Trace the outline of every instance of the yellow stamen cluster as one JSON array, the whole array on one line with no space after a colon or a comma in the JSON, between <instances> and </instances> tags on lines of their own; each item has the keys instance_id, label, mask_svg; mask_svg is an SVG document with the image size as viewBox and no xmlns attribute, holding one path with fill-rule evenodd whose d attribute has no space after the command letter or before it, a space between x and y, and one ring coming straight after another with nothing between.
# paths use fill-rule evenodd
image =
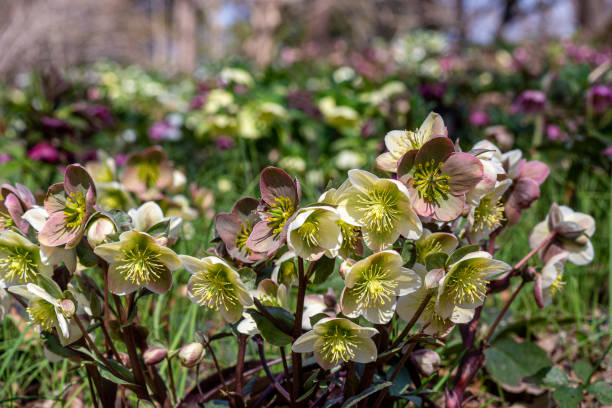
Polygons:
<instances>
[{"instance_id":1,"label":"yellow stamen cluster","mask_svg":"<svg viewBox=\"0 0 612 408\"><path fill-rule=\"evenodd\" d=\"M66 200L63 211L64 215L64 221L68 229L73 229L81 226L85 218L86 212L86 200L84 194L79 191L71 195L67 195Z\"/></svg>"},{"instance_id":2,"label":"yellow stamen cluster","mask_svg":"<svg viewBox=\"0 0 612 408\"><path fill-rule=\"evenodd\" d=\"M271 228L274 234L280 234L284 226L288 219L292 216L295 211L294 205L290 198L283 196L281 197L275 197L275 201L271 204L269 209L267 211L267 219L269 227Z\"/></svg>"},{"instance_id":3,"label":"yellow stamen cluster","mask_svg":"<svg viewBox=\"0 0 612 408\"><path fill-rule=\"evenodd\" d=\"M47 331L51 331L56 323L56 319L55 309L54 305L43 299L36 299L31 302L29 306L26 310L30 316L33 321L40 326L42 330Z\"/></svg>"},{"instance_id":4,"label":"yellow stamen cluster","mask_svg":"<svg viewBox=\"0 0 612 408\"><path fill-rule=\"evenodd\" d=\"M193 276L193 282L192 293L197 299L198 304L202 306L206 306L218 311L219 306L237 305L239 301L236 292L236 288L233 282L229 279L227 268L223 265L216 264L206 270L200 271Z\"/></svg>"},{"instance_id":5,"label":"yellow stamen cluster","mask_svg":"<svg viewBox=\"0 0 612 408\"><path fill-rule=\"evenodd\" d=\"M357 336L348 328L342 327L338 325L333 325L328 329L326 333L321 336L322 340L320 349L318 351L322 354L324 359L334 364L348 361L354 357L357 346Z\"/></svg>"},{"instance_id":6,"label":"yellow stamen cluster","mask_svg":"<svg viewBox=\"0 0 612 408\"><path fill-rule=\"evenodd\" d=\"M448 320L443 318L437 313L436 308L436 297L432 296L423 311L422 316L423 321L429 323L434 330L441 328L446 326L449 322Z\"/></svg>"},{"instance_id":7,"label":"yellow stamen cluster","mask_svg":"<svg viewBox=\"0 0 612 408\"><path fill-rule=\"evenodd\" d=\"M425 264L425 258L430 254L436 253L442 251L442 246L440 242L434 239L426 240L423 244L416 243L417 253L417 258L416 260L418 263Z\"/></svg>"},{"instance_id":8,"label":"yellow stamen cluster","mask_svg":"<svg viewBox=\"0 0 612 408\"><path fill-rule=\"evenodd\" d=\"M565 283L562 278L563 278L562 274L558 274L556 278L552 283L550 287L550 292L551 296L554 296L557 292L562 290L565 285Z\"/></svg>"},{"instance_id":9,"label":"yellow stamen cluster","mask_svg":"<svg viewBox=\"0 0 612 408\"><path fill-rule=\"evenodd\" d=\"M319 242L319 222L315 219L310 219L314 217L309 217L305 223L297 229L298 234L302 237L308 247L314 247L318 246Z\"/></svg>"},{"instance_id":10,"label":"yellow stamen cluster","mask_svg":"<svg viewBox=\"0 0 612 408\"><path fill-rule=\"evenodd\" d=\"M252 227L247 219L241 226L240 230L237 234L236 241L236 245L239 249L245 251L249 255L252 251L245 245L252 231Z\"/></svg>"},{"instance_id":11,"label":"yellow stamen cluster","mask_svg":"<svg viewBox=\"0 0 612 408\"><path fill-rule=\"evenodd\" d=\"M486 293L486 286L487 282L484 278L482 269L472 265L468 265L457 269L450 274L446 282L446 288L450 293L453 299L456 304L468 304L473 303L477 300L484 300Z\"/></svg>"},{"instance_id":12,"label":"yellow stamen cluster","mask_svg":"<svg viewBox=\"0 0 612 408\"><path fill-rule=\"evenodd\" d=\"M479 204L474 211L474 221L472 229L476 232L476 231L488 229L493 230L500 226L502 221L504 221L504 206L500 197L497 201L493 201L486 196L481 199Z\"/></svg>"},{"instance_id":13,"label":"yellow stamen cluster","mask_svg":"<svg viewBox=\"0 0 612 408\"><path fill-rule=\"evenodd\" d=\"M439 200L446 199L450 191L450 187L449 183L450 177L447 175L439 173L443 164L432 159L425 163L417 164L413 177L413 185L420 197L429 203L433 203L437 205Z\"/></svg>"},{"instance_id":14,"label":"yellow stamen cluster","mask_svg":"<svg viewBox=\"0 0 612 408\"><path fill-rule=\"evenodd\" d=\"M357 297L358 304L365 307L372 306L380 306L390 301L392 296L395 296L396 290L398 283L390 278L389 270L375 264L368 267L361 275L351 290Z\"/></svg>"},{"instance_id":15,"label":"yellow stamen cluster","mask_svg":"<svg viewBox=\"0 0 612 408\"><path fill-rule=\"evenodd\" d=\"M14 248L2 247L2 250L8 253L8 255L0 259L0 273L8 280L16 280L20 283L30 283L36 281L37 266L35 261L31 252L25 248L18 247Z\"/></svg>"},{"instance_id":16,"label":"yellow stamen cluster","mask_svg":"<svg viewBox=\"0 0 612 408\"><path fill-rule=\"evenodd\" d=\"M339 219L336 223L340 227L342 236L342 248L344 249L351 250L355 249L358 242L360 230L358 227L352 225L345 222Z\"/></svg>"},{"instance_id":17,"label":"yellow stamen cluster","mask_svg":"<svg viewBox=\"0 0 612 408\"><path fill-rule=\"evenodd\" d=\"M122 263L116 269L122 274L125 279L137 285L146 284L150 282L158 280L162 274L166 270L166 266L160 260L161 254L147 247L137 247L121 251L123 254Z\"/></svg>"},{"instance_id":18,"label":"yellow stamen cluster","mask_svg":"<svg viewBox=\"0 0 612 408\"><path fill-rule=\"evenodd\" d=\"M8 229L13 226L15 225L15 224L11 216L6 212L4 212L0 211L0 227L2 227L2 229Z\"/></svg>"},{"instance_id":19,"label":"yellow stamen cluster","mask_svg":"<svg viewBox=\"0 0 612 408\"><path fill-rule=\"evenodd\" d=\"M426 141L427 136L424 132L419 134L418 130L412 131L404 130L402 136L398 141L398 146L393 148L392 152L398 156L402 155L410 150L419 149Z\"/></svg>"},{"instance_id":20,"label":"yellow stamen cluster","mask_svg":"<svg viewBox=\"0 0 612 408\"><path fill-rule=\"evenodd\" d=\"M363 211L363 215L359 222L378 233L384 233L392 231L396 224L397 220L401 214L399 209L397 193L389 188L382 188L374 187L364 194L360 194L357 200L357 204Z\"/></svg>"}]
</instances>

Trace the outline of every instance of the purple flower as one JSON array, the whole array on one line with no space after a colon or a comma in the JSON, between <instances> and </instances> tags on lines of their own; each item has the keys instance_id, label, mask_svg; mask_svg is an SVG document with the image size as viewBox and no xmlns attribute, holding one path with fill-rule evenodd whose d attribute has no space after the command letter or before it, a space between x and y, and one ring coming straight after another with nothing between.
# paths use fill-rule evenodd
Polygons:
<instances>
[{"instance_id":1,"label":"purple flower","mask_svg":"<svg viewBox=\"0 0 612 408\"><path fill-rule=\"evenodd\" d=\"M470 123L474 126L478 126L479 127L483 126L487 126L490 122L488 114L485 111L481 110L475 110L471 112L469 119Z\"/></svg>"},{"instance_id":2,"label":"purple flower","mask_svg":"<svg viewBox=\"0 0 612 408\"><path fill-rule=\"evenodd\" d=\"M592 106L595 111L599 113L606 111L612 104L612 88L606 85L598 85L589 89L587 93L587 99L588 103Z\"/></svg>"},{"instance_id":3,"label":"purple flower","mask_svg":"<svg viewBox=\"0 0 612 408\"><path fill-rule=\"evenodd\" d=\"M12 159L11 155L7 153L0 153L0 164L4 164L10 162Z\"/></svg>"},{"instance_id":4,"label":"purple flower","mask_svg":"<svg viewBox=\"0 0 612 408\"><path fill-rule=\"evenodd\" d=\"M549 124L546 128L546 134L548 139L552 141L557 141L564 142L568 141L568 137L566 133L561 130L558 126L553 124Z\"/></svg>"},{"instance_id":5,"label":"purple flower","mask_svg":"<svg viewBox=\"0 0 612 408\"><path fill-rule=\"evenodd\" d=\"M610 146L603 150L603 155L612 155L612 146Z\"/></svg>"},{"instance_id":6,"label":"purple flower","mask_svg":"<svg viewBox=\"0 0 612 408\"><path fill-rule=\"evenodd\" d=\"M7 184L3 184L0 188L0 232L15 226L25 234L27 234L29 229L29 224L23 217L24 213L36 204L35 199L33 195L28 188L18 183L14 186Z\"/></svg>"},{"instance_id":7,"label":"purple flower","mask_svg":"<svg viewBox=\"0 0 612 408\"><path fill-rule=\"evenodd\" d=\"M38 143L34 146L28 151L28 157L32 160L45 162L50 163L54 163L58 162L59 158L59 151L49 143L44 141Z\"/></svg>"},{"instance_id":8,"label":"purple flower","mask_svg":"<svg viewBox=\"0 0 612 408\"><path fill-rule=\"evenodd\" d=\"M165 121L157 121L148 129L148 133L149 137L152 141L158 142L166 139L165 135L172 129L171 125Z\"/></svg>"},{"instance_id":9,"label":"purple flower","mask_svg":"<svg viewBox=\"0 0 612 408\"><path fill-rule=\"evenodd\" d=\"M59 119L47 116L43 116L40 121L43 126L44 127L60 131L65 131L71 133L73 129L66 121Z\"/></svg>"},{"instance_id":10,"label":"purple flower","mask_svg":"<svg viewBox=\"0 0 612 408\"><path fill-rule=\"evenodd\" d=\"M419 86L419 93L426 99L441 99L444 95L446 89L446 85L442 83L435 83L431 84L423 84Z\"/></svg>"},{"instance_id":11,"label":"purple flower","mask_svg":"<svg viewBox=\"0 0 612 408\"><path fill-rule=\"evenodd\" d=\"M546 106L546 96L543 92L535 90L527 90L522 93L518 97L513 106L513 111L528 114L535 114L541 112Z\"/></svg>"},{"instance_id":12,"label":"purple flower","mask_svg":"<svg viewBox=\"0 0 612 408\"><path fill-rule=\"evenodd\" d=\"M235 147L235 143L234 139L229 136L224 135L220 135L216 140L216 144L218 149L221 150L227 150L232 149Z\"/></svg>"},{"instance_id":13,"label":"purple flower","mask_svg":"<svg viewBox=\"0 0 612 408\"><path fill-rule=\"evenodd\" d=\"M216 216L215 221L215 226L218 233L226 247L228 254L235 259L241 262L248 263L254 262L263 258L264 254L250 250L246 245L248 239L254 227L260 220L257 210L260 201L251 197L245 197L236 202L230 213L221 213Z\"/></svg>"}]
</instances>

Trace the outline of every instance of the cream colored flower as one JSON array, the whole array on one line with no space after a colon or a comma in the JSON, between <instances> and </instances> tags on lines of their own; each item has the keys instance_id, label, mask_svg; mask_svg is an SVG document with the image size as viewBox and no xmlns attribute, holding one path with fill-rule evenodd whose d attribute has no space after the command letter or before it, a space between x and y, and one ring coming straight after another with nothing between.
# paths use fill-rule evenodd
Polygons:
<instances>
[{"instance_id":1,"label":"cream colored flower","mask_svg":"<svg viewBox=\"0 0 612 408\"><path fill-rule=\"evenodd\" d=\"M340 226L336 223L339 221L339 215L333 207L325 206L314 206L299 210L289 226L287 237L287 242L289 249L299 256L307 260L312 261L319 259L327 251L337 251L342 246L342 235Z\"/></svg>"}]
</instances>

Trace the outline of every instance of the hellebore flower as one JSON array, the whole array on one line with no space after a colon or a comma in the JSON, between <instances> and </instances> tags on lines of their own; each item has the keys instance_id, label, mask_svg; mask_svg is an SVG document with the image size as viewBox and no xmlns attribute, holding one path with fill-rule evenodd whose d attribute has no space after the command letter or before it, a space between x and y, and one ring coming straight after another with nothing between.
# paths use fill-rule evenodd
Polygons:
<instances>
[{"instance_id":1,"label":"hellebore flower","mask_svg":"<svg viewBox=\"0 0 612 408\"><path fill-rule=\"evenodd\" d=\"M137 231L127 231L120 234L118 242L100 245L94 248L94 253L109 263L108 277L109 281L109 290L113 293L119 295L125 295L133 292L140 288L145 287L151 291L160 294L166 293L172 285L172 272L181 266L181 261L175 253L170 249L157 243L153 237L145 233Z\"/></svg>"},{"instance_id":2,"label":"hellebore flower","mask_svg":"<svg viewBox=\"0 0 612 408\"><path fill-rule=\"evenodd\" d=\"M560 253L567 253L567 260L577 265L585 265L591 262L594 256L594 251L590 238L595 231L595 220L589 215L577 212L566 206L558 206L554 203L545 220L535 226L530 235L529 242L531 248L535 248L541 245L543 241L547 238L552 231L557 232L552 240L539 251L540 257L545 263L554 256Z\"/></svg>"},{"instance_id":3,"label":"hellebore flower","mask_svg":"<svg viewBox=\"0 0 612 408\"><path fill-rule=\"evenodd\" d=\"M75 164L68 166L65 171L64 182L55 184L50 187L45 198L44 205L49 217L38 235L39 242L46 246L57 246L64 245L68 249L76 247L83 237L88 219L93 213L96 200L96 190L93 179L82 166Z\"/></svg>"},{"instance_id":4,"label":"hellebore flower","mask_svg":"<svg viewBox=\"0 0 612 408\"><path fill-rule=\"evenodd\" d=\"M312 329L295 340L292 346L292 352L303 353L313 352L316 361L323 369L329 369L339 364L349 361L364 363L375 361L377 357L377 351L375 343L371 338L379 332L375 328L362 327L345 318L325 318L317 322Z\"/></svg>"},{"instance_id":5,"label":"hellebore flower","mask_svg":"<svg viewBox=\"0 0 612 408\"><path fill-rule=\"evenodd\" d=\"M360 226L366 244L372 251L380 251L392 245L401 235L408 239L416 239L422 234L422 225L420 220L412 209L408 191L402 183L396 180L388 179L381 179L368 172L354 169L347 172L352 188L344 195L338 208L342 218L351 224Z\"/></svg>"},{"instance_id":6,"label":"hellebore flower","mask_svg":"<svg viewBox=\"0 0 612 408\"><path fill-rule=\"evenodd\" d=\"M467 227L468 233L472 241L476 243L489 236L489 234L498 228L504 220L504 205L501 198L512 183L511 180L506 179L498 183L494 190L480 198L479 203L471 207L467 220Z\"/></svg>"},{"instance_id":7,"label":"hellebore flower","mask_svg":"<svg viewBox=\"0 0 612 408\"><path fill-rule=\"evenodd\" d=\"M418 150L428 141L435 136L447 136L447 130L441 116L434 112L430 112L425 120L417 131L398 130L394 130L387 133L384 139L386 147L388 151L378 156L376 160L377 165L380 169L394 173L397 172L398 162L401 157L410 150Z\"/></svg>"},{"instance_id":8,"label":"hellebore flower","mask_svg":"<svg viewBox=\"0 0 612 408\"><path fill-rule=\"evenodd\" d=\"M467 309L474 309L483 304L486 294L486 287L489 280L498 275L505 273L511 269L509 265L501 261L494 260L488 252L478 251L469 253L453 264L447 267L449 272L440 280L436 305L437 313L444 318L448 318L452 316L455 306Z\"/></svg>"},{"instance_id":9,"label":"hellebore flower","mask_svg":"<svg viewBox=\"0 0 612 408\"><path fill-rule=\"evenodd\" d=\"M173 178L173 170L164 150L159 146L153 146L142 152L131 154L127 160L126 168L121 177L121 183L127 190L136 193L142 200L152 200L161 198L162 194L159 191L171 186Z\"/></svg>"},{"instance_id":10,"label":"hellebore flower","mask_svg":"<svg viewBox=\"0 0 612 408\"><path fill-rule=\"evenodd\" d=\"M64 263L65 265L71 273L75 272L77 265L77 256L75 248L67 248L63 246L48 246L41 243L40 246L40 256L43 264L51 266L57 265ZM44 207L34 206L23 215L23 217L36 231L40 232L50 217Z\"/></svg>"},{"instance_id":11,"label":"hellebore flower","mask_svg":"<svg viewBox=\"0 0 612 408\"><path fill-rule=\"evenodd\" d=\"M552 302L552 297L562 289L565 284L563 281L564 263L567 259L567 253L559 253L559 254L552 256L546 263L542 269L541 274L535 279L534 292L536 302L540 308L543 308Z\"/></svg>"},{"instance_id":12,"label":"hellebore flower","mask_svg":"<svg viewBox=\"0 0 612 408\"><path fill-rule=\"evenodd\" d=\"M420 349L415 351L411 354L410 358L412 362L423 376L428 377L435 373L439 369L441 361L440 357L437 352L433 350L425 349Z\"/></svg>"},{"instance_id":13,"label":"hellebore flower","mask_svg":"<svg viewBox=\"0 0 612 408\"><path fill-rule=\"evenodd\" d=\"M185 255L179 255L183 265L192 275L189 280L187 289L189 298L198 305L207 307L220 312L224 320L230 323L236 323L242 315L245 306L251 306L253 302L252 298L240 278L239 274L220 258L211 256L200 259Z\"/></svg>"},{"instance_id":14,"label":"hellebore flower","mask_svg":"<svg viewBox=\"0 0 612 408\"><path fill-rule=\"evenodd\" d=\"M311 294L305 296L303 317L302 322L302 328L306 330L312 329L312 325L310 319L315 315L323 313L331 317L335 317L341 311L334 291L332 288L328 288L327 294Z\"/></svg>"},{"instance_id":15,"label":"hellebore flower","mask_svg":"<svg viewBox=\"0 0 612 408\"><path fill-rule=\"evenodd\" d=\"M206 350L202 344L198 342L190 342L181 347L179 350L178 356L180 360L183 367L190 368L194 367L202 362L206 354Z\"/></svg>"},{"instance_id":16,"label":"hellebore flower","mask_svg":"<svg viewBox=\"0 0 612 408\"><path fill-rule=\"evenodd\" d=\"M519 221L522 211L529 208L534 201L539 198L540 194L539 186L545 181L548 176L550 171L547 165L538 161L527 161L521 158L522 154L520 150L512 150L502 155L504 167L509 178L513 180L513 184L506 202L505 211L510 226L515 224Z\"/></svg>"},{"instance_id":17,"label":"hellebore flower","mask_svg":"<svg viewBox=\"0 0 612 408\"><path fill-rule=\"evenodd\" d=\"M543 92L535 90L526 90L519 95L514 104L512 108L514 112L519 112L527 114L535 114L541 112L546 106L546 96Z\"/></svg>"},{"instance_id":18,"label":"hellebore flower","mask_svg":"<svg viewBox=\"0 0 612 408\"><path fill-rule=\"evenodd\" d=\"M49 163L55 163L59 161L60 155L59 151L53 146L47 142L42 141L38 143L30 149L28 150L27 154L30 159L35 161L39 161Z\"/></svg>"},{"instance_id":19,"label":"hellebore flower","mask_svg":"<svg viewBox=\"0 0 612 408\"><path fill-rule=\"evenodd\" d=\"M287 306L287 287L283 284L279 284L271 279L264 279L259 283L257 288L255 291L251 291L251 295L259 300L264 306L272 306L286 308ZM243 312L243 318L237 326L238 332L251 336L260 333L256 323L251 314L247 312Z\"/></svg>"},{"instance_id":20,"label":"hellebore flower","mask_svg":"<svg viewBox=\"0 0 612 408\"><path fill-rule=\"evenodd\" d=\"M402 156L398 165L398 178L408 186L414 209L419 215L426 217L430 216L439 221L449 221L457 218L463 210L466 199L466 193L475 187L483 178L483 167L479 159L467 153L456 152L451 140L446 137L435 137L423 145L419 151L411 151Z\"/></svg>"},{"instance_id":21,"label":"hellebore flower","mask_svg":"<svg viewBox=\"0 0 612 408\"><path fill-rule=\"evenodd\" d=\"M165 217L161 208L157 203L150 201L143 204L138 208L129 210L128 214L131 218L135 230L148 233L155 227L163 226L163 234L168 240L169 245L176 243L182 224L182 218L178 216L169 216ZM153 234L155 238L162 234L161 232Z\"/></svg>"},{"instance_id":22,"label":"hellebore flower","mask_svg":"<svg viewBox=\"0 0 612 408\"><path fill-rule=\"evenodd\" d=\"M478 158L483 168L483 177L476 185L473 189L466 194L467 202L473 204L477 204L482 196L492 191L496 184L499 175L505 175L505 171L502 162L502 155L498 147L491 142L486 140L482 140L474 145L472 149L469 153Z\"/></svg>"},{"instance_id":23,"label":"hellebore flower","mask_svg":"<svg viewBox=\"0 0 612 408\"><path fill-rule=\"evenodd\" d=\"M111 236L117 232L117 228L115 224L111 219L104 215L103 216L100 212L100 216L98 217L89 224L87 232L87 240L90 245L94 247L109 242Z\"/></svg>"},{"instance_id":24,"label":"hellebore flower","mask_svg":"<svg viewBox=\"0 0 612 408\"><path fill-rule=\"evenodd\" d=\"M453 234L442 232L431 233L428 229L424 229L422 237L415 241L416 255L415 263L416 262L425 266L427 256L435 253L442 252L448 254L455 250L458 244L458 239Z\"/></svg>"},{"instance_id":25,"label":"hellebore flower","mask_svg":"<svg viewBox=\"0 0 612 408\"><path fill-rule=\"evenodd\" d=\"M298 256L310 261L315 261L322 257L326 251L336 251L341 247L342 241L342 236L341 229L337 222L340 220L339 215L333 207L325 206L313 206L299 210L289 225L287 237L287 244L290 250Z\"/></svg>"},{"instance_id":26,"label":"hellebore flower","mask_svg":"<svg viewBox=\"0 0 612 408\"><path fill-rule=\"evenodd\" d=\"M220 213L215 218L215 227L229 254L233 258L241 262L248 263L256 262L264 257L264 253L255 252L248 248L246 244L255 224L260 220L257 210L259 202L256 198L246 197L237 201L234 205L230 213Z\"/></svg>"},{"instance_id":27,"label":"hellebore flower","mask_svg":"<svg viewBox=\"0 0 612 408\"><path fill-rule=\"evenodd\" d=\"M606 111L612 104L612 87L604 85L597 85L587 90L587 101L593 108L597 113L601 113Z\"/></svg>"},{"instance_id":28,"label":"hellebore flower","mask_svg":"<svg viewBox=\"0 0 612 408\"><path fill-rule=\"evenodd\" d=\"M52 273L52 267L44 263L41 257L39 247L20 234L12 230L6 230L0 234L0 288L6 288L14 285L32 283L36 281L39 274L50 276Z\"/></svg>"},{"instance_id":29,"label":"hellebore flower","mask_svg":"<svg viewBox=\"0 0 612 408\"><path fill-rule=\"evenodd\" d=\"M73 295L68 291L62 292L60 288L54 281L49 278L39 278L39 284L30 283L10 288L10 292L28 299L28 306L26 310L32 320L38 327L42 331L51 332L56 328L60 342L64 346L71 344L81 338L83 334L72 318L77 311L76 301Z\"/></svg>"},{"instance_id":30,"label":"hellebore flower","mask_svg":"<svg viewBox=\"0 0 612 408\"><path fill-rule=\"evenodd\" d=\"M258 210L261 220L254 227L246 243L247 248L255 252L264 252L271 256L285 241L291 219L299 207L301 196L301 189L298 181L293 179L284 170L274 167L268 167L261 172L260 185L262 200Z\"/></svg>"},{"instance_id":31,"label":"hellebore flower","mask_svg":"<svg viewBox=\"0 0 612 408\"><path fill-rule=\"evenodd\" d=\"M3 184L0 189L0 232L8 229L14 226L26 235L29 229L29 225L27 221L23 219L23 213L35 205L35 199L31 192L23 185L17 183L14 187L7 184Z\"/></svg>"},{"instance_id":32,"label":"hellebore flower","mask_svg":"<svg viewBox=\"0 0 612 408\"><path fill-rule=\"evenodd\" d=\"M345 286L341 298L341 302L343 314L352 318L362 315L369 321L376 324L385 324L392 318L396 307L396 297L406 295L415 291L421 286L421 278L412 270L402 267L403 261L401 256L395 251L383 251L374 254L354 264L345 276Z\"/></svg>"},{"instance_id":33,"label":"hellebore flower","mask_svg":"<svg viewBox=\"0 0 612 408\"><path fill-rule=\"evenodd\" d=\"M96 183L108 183L112 182L116 180L117 170L117 166L114 158L109 156L106 152L100 150L97 152L98 160L89 162L85 165L88 172L92 177Z\"/></svg>"},{"instance_id":34,"label":"hellebore flower","mask_svg":"<svg viewBox=\"0 0 612 408\"><path fill-rule=\"evenodd\" d=\"M112 181L110 182L100 182L96 184L97 194L97 203L102 209L107 211L121 209L127 209L132 207L136 204L131 196L119 182Z\"/></svg>"}]
</instances>

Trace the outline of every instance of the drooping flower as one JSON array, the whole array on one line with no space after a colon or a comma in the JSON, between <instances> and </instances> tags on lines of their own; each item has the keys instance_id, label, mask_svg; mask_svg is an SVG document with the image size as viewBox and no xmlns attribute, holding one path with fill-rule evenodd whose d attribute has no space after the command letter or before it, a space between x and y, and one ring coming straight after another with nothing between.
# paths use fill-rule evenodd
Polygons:
<instances>
[{"instance_id":1,"label":"drooping flower","mask_svg":"<svg viewBox=\"0 0 612 408\"><path fill-rule=\"evenodd\" d=\"M489 236L490 233L499 228L504 220L504 204L501 198L513 182L507 179L497 183L495 189L481 197L477 205L471 206L467 221L467 229L471 240L476 243Z\"/></svg>"},{"instance_id":2,"label":"drooping flower","mask_svg":"<svg viewBox=\"0 0 612 408\"><path fill-rule=\"evenodd\" d=\"M67 166L63 183L54 184L50 187L45 198L44 205L49 217L37 236L41 244L47 246L57 246L64 245L68 248L73 248L79 243L84 233L88 219L93 213L96 200L96 189L92 178L83 167L77 164Z\"/></svg>"},{"instance_id":3,"label":"drooping flower","mask_svg":"<svg viewBox=\"0 0 612 408\"><path fill-rule=\"evenodd\" d=\"M474 309L483 304L486 295L487 283L493 278L510 270L510 266L504 262L492 259L492 256L488 252L480 251L475 251L463 256L459 261L447 266L448 272L440 281L436 303L436 310L439 315L444 318L448 318L452 316L455 306L467 309Z\"/></svg>"},{"instance_id":4,"label":"drooping flower","mask_svg":"<svg viewBox=\"0 0 612 408\"><path fill-rule=\"evenodd\" d=\"M185 255L179 255L183 265L192 275L188 283L188 296L195 303L220 312L224 320L230 323L236 323L242 315L244 307L253 305L253 301L238 273L224 261L218 257L211 256L200 259Z\"/></svg>"},{"instance_id":5,"label":"drooping flower","mask_svg":"<svg viewBox=\"0 0 612 408\"><path fill-rule=\"evenodd\" d=\"M539 251L539 256L545 263L554 256L561 253L567 253L567 260L577 265L585 265L591 262L594 256L594 250L590 238L595 231L595 220L589 215L577 212L566 206L558 206L554 203L545 220L535 226L530 235L529 242L531 248L537 248L547 238L552 231L556 232L554 238Z\"/></svg>"},{"instance_id":6,"label":"drooping flower","mask_svg":"<svg viewBox=\"0 0 612 408\"><path fill-rule=\"evenodd\" d=\"M543 308L552 302L552 297L560 291L566 283L563 281L564 263L567 259L567 253L559 253L559 254L552 256L546 263L542 269L541 274L535 279L534 292L536 302L540 308Z\"/></svg>"},{"instance_id":7,"label":"drooping flower","mask_svg":"<svg viewBox=\"0 0 612 408\"><path fill-rule=\"evenodd\" d=\"M36 282L39 274L50 276L52 273L52 267L44 263L41 258L39 247L20 234L12 230L7 230L0 233L0 288L6 288L11 286Z\"/></svg>"},{"instance_id":8,"label":"drooping flower","mask_svg":"<svg viewBox=\"0 0 612 408\"><path fill-rule=\"evenodd\" d=\"M350 269L345 277L345 286L341 298L342 312L348 317L357 317L362 314L368 321L377 324L384 324L389 322L395 311L397 296L402 296L416 291L421 285L421 278L412 270L402 267L403 261L401 256L395 251L383 251L374 254L354 264Z\"/></svg>"},{"instance_id":9,"label":"drooping flower","mask_svg":"<svg viewBox=\"0 0 612 408\"><path fill-rule=\"evenodd\" d=\"M363 363L375 361L377 357L376 345L371 338L378 332L375 328L362 327L345 318L325 318L317 322L312 329L295 340L292 346L292 352L303 353L313 352L316 361L325 370L348 361Z\"/></svg>"},{"instance_id":10,"label":"drooping flower","mask_svg":"<svg viewBox=\"0 0 612 408\"><path fill-rule=\"evenodd\" d=\"M412 209L408 191L402 183L396 180L388 179L381 179L368 172L354 169L347 173L352 186L350 190L344 195L338 208L342 218L351 224L360 226L366 244L372 251L380 251L392 245L401 235L408 239L416 239L422 234L422 223Z\"/></svg>"},{"instance_id":11,"label":"drooping flower","mask_svg":"<svg viewBox=\"0 0 612 408\"><path fill-rule=\"evenodd\" d=\"M295 217L291 222L288 229L287 242L289 249L299 256L307 260L312 261L319 259L327 251L336 251L342 246L342 235L340 226L337 224L340 218L334 207L324 206L313 206L302 209L297 212Z\"/></svg>"},{"instance_id":12,"label":"drooping flower","mask_svg":"<svg viewBox=\"0 0 612 408\"><path fill-rule=\"evenodd\" d=\"M423 234L419 239L415 241L416 255L415 263L416 262L425 266L427 256L436 253L441 252L449 254L458 246L458 239L453 234L442 232L437 232L433 233L427 229L424 229Z\"/></svg>"},{"instance_id":13,"label":"drooping flower","mask_svg":"<svg viewBox=\"0 0 612 408\"><path fill-rule=\"evenodd\" d=\"M108 277L109 281L109 290L113 293L119 295L125 295L133 292L140 288L144 287L155 293L164 294L172 287L172 272L181 266L181 261L175 253L170 249L157 243L153 237L143 232L135 231L127 231L120 234L118 242L100 245L94 248L94 253L109 263Z\"/></svg>"},{"instance_id":14,"label":"drooping flower","mask_svg":"<svg viewBox=\"0 0 612 408\"><path fill-rule=\"evenodd\" d=\"M449 221L457 218L463 210L466 199L466 194L480 182L483 176L483 166L477 158L467 153L456 152L451 140L446 137L434 137L424 144L419 151L411 151L402 156L398 165L398 178L407 185L416 212L422 216L430 216L439 221Z\"/></svg>"},{"instance_id":15,"label":"drooping flower","mask_svg":"<svg viewBox=\"0 0 612 408\"><path fill-rule=\"evenodd\" d=\"M159 146L153 146L142 152L131 154L127 160L126 168L121 177L121 183L127 190L136 193L142 200L153 200L161 198L161 190L171 186L173 178L173 171L172 166L168 160L165 151Z\"/></svg>"},{"instance_id":16,"label":"drooping flower","mask_svg":"<svg viewBox=\"0 0 612 408\"><path fill-rule=\"evenodd\" d=\"M398 161L404 154L411 150L418 150L428 141L435 136L447 136L447 130L440 115L431 111L418 130L414 131L400 130L389 131L385 137L385 145L388 151L378 156L376 160L377 166L383 170L391 172L397 172Z\"/></svg>"},{"instance_id":17,"label":"drooping flower","mask_svg":"<svg viewBox=\"0 0 612 408\"><path fill-rule=\"evenodd\" d=\"M256 198L246 197L237 201L234 205L230 213L220 213L215 218L215 227L229 254L232 258L245 263L251 263L259 260L263 258L264 254L259 252L255 252L248 248L246 244L255 224L260 220L257 210L259 202Z\"/></svg>"},{"instance_id":18,"label":"drooping flower","mask_svg":"<svg viewBox=\"0 0 612 408\"><path fill-rule=\"evenodd\" d=\"M285 242L290 221L299 207L301 199L301 189L298 181L293 179L284 170L273 167L268 167L262 171L260 179L260 187L262 198L262 202L259 207L260 221L255 225L246 243L247 247L254 252L273 253Z\"/></svg>"},{"instance_id":19,"label":"drooping flower","mask_svg":"<svg viewBox=\"0 0 612 408\"><path fill-rule=\"evenodd\" d=\"M35 204L35 200L33 194L23 185L17 183L14 187L7 184L3 184L0 189L0 232L10 228L15 227L25 234L28 234L29 225L27 221L23 219L23 214Z\"/></svg>"},{"instance_id":20,"label":"drooping flower","mask_svg":"<svg viewBox=\"0 0 612 408\"><path fill-rule=\"evenodd\" d=\"M59 286L52 279L43 277L39 279L39 284L29 283L25 285L13 286L8 290L12 293L28 299L28 306L26 310L32 320L41 331L51 332L56 329L60 343L64 346L71 344L81 338L83 334L72 318L77 311L77 306L75 298L69 291L62 292Z\"/></svg>"}]
</instances>

